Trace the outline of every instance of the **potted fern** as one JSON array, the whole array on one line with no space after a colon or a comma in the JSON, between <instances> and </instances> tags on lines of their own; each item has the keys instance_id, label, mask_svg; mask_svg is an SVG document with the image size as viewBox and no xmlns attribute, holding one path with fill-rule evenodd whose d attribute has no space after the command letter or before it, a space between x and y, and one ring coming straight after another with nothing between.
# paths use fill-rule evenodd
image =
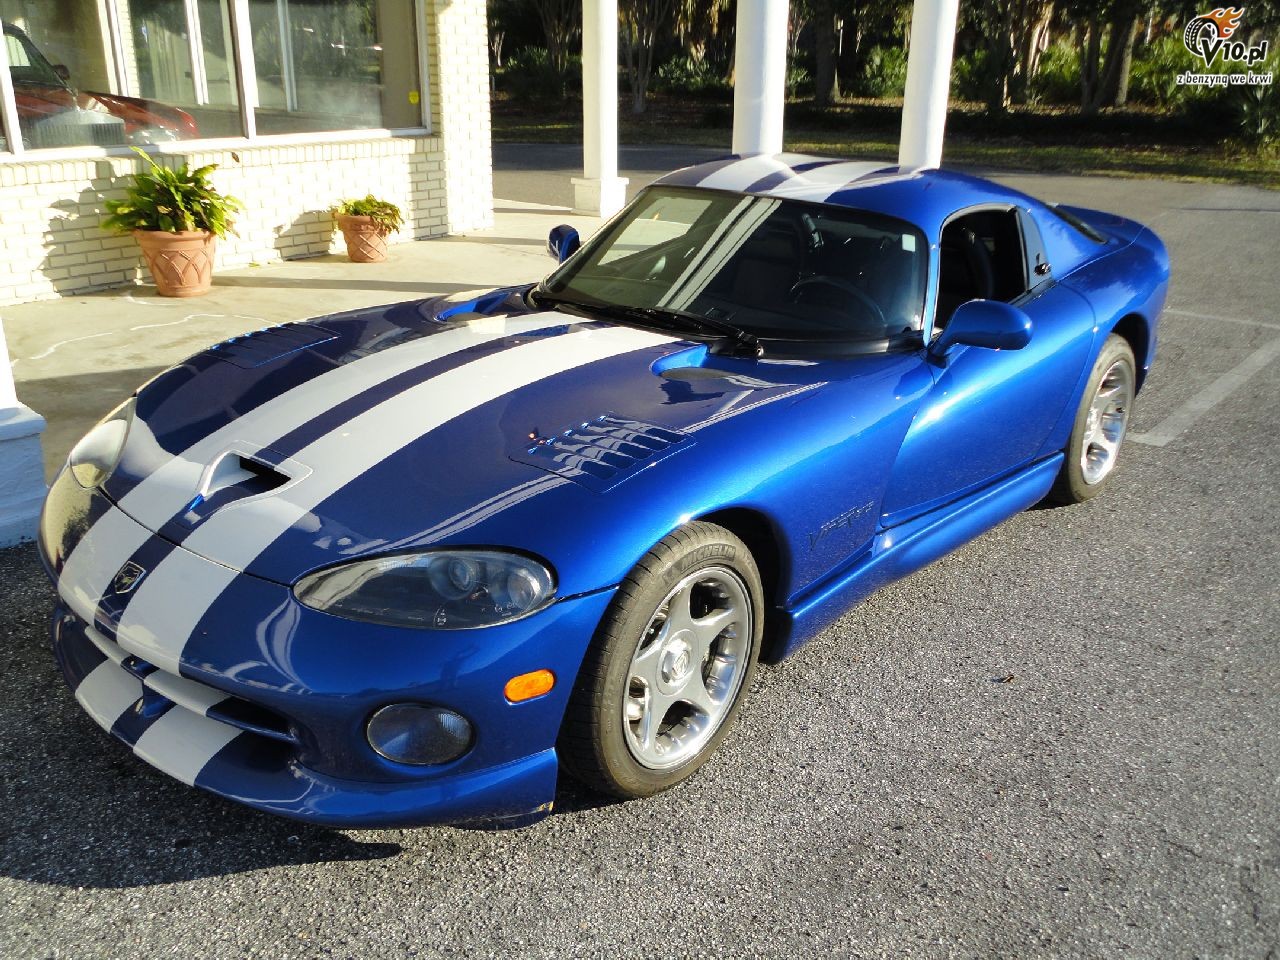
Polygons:
<instances>
[{"instance_id":1,"label":"potted fern","mask_svg":"<svg viewBox=\"0 0 1280 960\"><path fill-rule=\"evenodd\" d=\"M387 258L387 237L402 225L403 217L400 208L394 204L369 195L362 199L342 201L333 211L336 222L343 234L349 258L353 262L381 262Z\"/></svg>"},{"instance_id":2,"label":"potted fern","mask_svg":"<svg viewBox=\"0 0 1280 960\"><path fill-rule=\"evenodd\" d=\"M185 163L177 171L161 166L143 151L135 149L148 163L149 169L135 175L124 200L107 201L108 216L103 222L103 228L121 233L132 232L138 241L160 296L190 297L206 294L211 287L216 243L231 227L231 215L244 208L237 199L220 193L206 178L217 166L211 165L192 170Z\"/></svg>"}]
</instances>

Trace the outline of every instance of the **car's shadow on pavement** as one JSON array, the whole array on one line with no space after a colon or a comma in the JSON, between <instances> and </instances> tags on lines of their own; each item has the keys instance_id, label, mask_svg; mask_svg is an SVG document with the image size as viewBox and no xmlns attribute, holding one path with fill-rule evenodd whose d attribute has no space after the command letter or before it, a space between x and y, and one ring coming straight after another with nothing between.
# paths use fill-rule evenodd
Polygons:
<instances>
[{"instance_id":1,"label":"car's shadow on pavement","mask_svg":"<svg viewBox=\"0 0 1280 960\"><path fill-rule=\"evenodd\" d=\"M123 888L169 883L293 864L385 859L401 852L397 842L361 841L338 831L304 825L248 810L172 780L146 766L97 727L80 709L64 684L49 647L45 625L55 597L42 572L33 545L0 551L0 636L5 639L0 671L0 818L0 875L35 883L74 887Z\"/></svg>"},{"instance_id":2,"label":"car's shadow on pavement","mask_svg":"<svg viewBox=\"0 0 1280 960\"><path fill-rule=\"evenodd\" d=\"M150 768L91 722L65 685L51 653L46 624L55 599L32 545L0 551L0 634L5 640L0 672L0 849L0 876L41 884L81 888L126 888L164 884L299 864L382 860L402 853L396 832L363 831L356 834L298 823L248 809L180 783ZM619 802L564 779L552 815L589 810ZM474 824L476 830L504 829L502 824Z\"/></svg>"}]
</instances>

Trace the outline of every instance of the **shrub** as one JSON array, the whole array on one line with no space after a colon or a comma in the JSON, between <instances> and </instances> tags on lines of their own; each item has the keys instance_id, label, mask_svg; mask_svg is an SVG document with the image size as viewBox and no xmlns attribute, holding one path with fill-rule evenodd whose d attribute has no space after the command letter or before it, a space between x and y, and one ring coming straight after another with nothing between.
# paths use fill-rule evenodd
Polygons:
<instances>
[{"instance_id":1,"label":"shrub","mask_svg":"<svg viewBox=\"0 0 1280 960\"><path fill-rule=\"evenodd\" d=\"M804 95L811 95L813 91L813 83L811 74L806 68L793 63L788 66L785 83L788 96L793 97Z\"/></svg>"},{"instance_id":2,"label":"shrub","mask_svg":"<svg viewBox=\"0 0 1280 960\"><path fill-rule=\"evenodd\" d=\"M403 222L402 212L399 207L388 201L380 200L371 194L362 199L344 200L332 210L334 216L369 216L383 234L389 234L399 229Z\"/></svg>"},{"instance_id":3,"label":"shrub","mask_svg":"<svg viewBox=\"0 0 1280 960\"><path fill-rule=\"evenodd\" d=\"M696 98L716 98L727 96L732 89L721 70L715 67L706 59L695 59L686 54L669 60L658 68L652 84L653 89L660 92Z\"/></svg>"},{"instance_id":4,"label":"shrub","mask_svg":"<svg viewBox=\"0 0 1280 960\"><path fill-rule=\"evenodd\" d=\"M877 46L871 48L867 53L858 79L857 88L859 94L870 97L899 97L904 94L907 68L907 54L898 46L881 47Z\"/></svg>"},{"instance_id":5,"label":"shrub","mask_svg":"<svg viewBox=\"0 0 1280 960\"><path fill-rule=\"evenodd\" d=\"M1136 54L1132 68L1130 92L1133 99L1163 108L1167 108L1184 103L1189 89L1177 84L1176 79L1179 74L1193 67L1185 47L1179 37L1167 36L1158 39L1140 49Z\"/></svg>"},{"instance_id":6,"label":"shrub","mask_svg":"<svg viewBox=\"0 0 1280 960\"><path fill-rule=\"evenodd\" d=\"M547 50L543 48L529 47L514 53L497 73L495 79L497 87L520 101L551 101L560 99L572 92L580 91L581 81L581 57L570 57L568 66L564 74L559 73L552 64Z\"/></svg>"},{"instance_id":7,"label":"shrub","mask_svg":"<svg viewBox=\"0 0 1280 960\"><path fill-rule=\"evenodd\" d=\"M1254 85L1232 88L1237 105L1236 116L1240 136L1246 143L1257 146L1280 143L1280 83L1275 82L1275 75L1280 72L1280 54L1274 52L1265 62L1252 68L1253 73L1272 73L1274 82L1269 85Z\"/></svg>"},{"instance_id":8,"label":"shrub","mask_svg":"<svg viewBox=\"0 0 1280 960\"><path fill-rule=\"evenodd\" d=\"M212 164L192 171L186 163L176 170L158 165L148 154L135 146L134 150L148 163L150 170L135 175L124 199L107 201L106 205L109 215L102 223L104 229L123 233L135 230L158 231L173 233L188 231L208 231L221 238L232 228L231 215L244 207L236 198L221 194L206 178L217 166Z\"/></svg>"},{"instance_id":9,"label":"shrub","mask_svg":"<svg viewBox=\"0 0 1280 960\"><path fill-rule=\"evenodd\" d=\"M951 95L957 99L968 101L984 101L987 96L989 53L984 47L975 50L956 59L952 76Z\"/></svg>"},{"instance_id":10,"label":"shrub","mask_svg":"<svg viewBox=\"0 0 1280 960\"><path fill-rule=\"evenodd\" d=\"M1058 105L1079 104L1081 96L1081 74L1079 53L1072 44L1060 42L1049 47L1042 55L1037 72L1030 85L1030 94L1033 101Z\"/></svg>"}]
</instances>

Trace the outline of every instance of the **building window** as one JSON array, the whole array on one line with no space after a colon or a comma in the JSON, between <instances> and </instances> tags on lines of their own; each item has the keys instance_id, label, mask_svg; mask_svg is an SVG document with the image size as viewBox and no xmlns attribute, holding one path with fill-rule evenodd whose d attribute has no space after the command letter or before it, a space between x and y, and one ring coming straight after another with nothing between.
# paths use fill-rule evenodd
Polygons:
<instances>
[{"instance_id":1,"label":"building window","mask_svg":"<svg viewBox=\"0 0 1280 960\"><path fill-rule=\"evenodd\" d=\"M229 0L117 0L125 75L131 92L147 102L148 109L154 114L153 135L156 140L237 136L242 134L235 75Z\"/></svg>"},{"instance_id":2,"label":"building window","mask_svg":"<svg viewBox=\"0 0 1280 960\"><path fill-rule=\"evenodd\" d=\"M412 19L411 5L403 0L249 0L258 96L256 126L261 135L368 128L417 127L421 122L415 35L407 21Z\"/></svg>"},{"instance_id":3,"label":"building window","mask_svg":"<svg viewBox=\"0 0 1280 960\"><path fill-rule=\"evenodd\" d=\"M258 136L376 128L409 129L423 126L414 4L403 0L0 0L0 18L14 99L0 113L16 118L22 144L0 138L0 152L83 146L112 147L198 138L243 137L239 90L257 91L252 117ZM247 14L253 49L239 52L234 41L237 10Z\"/></svg>"},{"instance_id":4,"label":"building window","mask_svg":"<svg viewBox=\"0 0 1280 960\"><path fill-rule=\"evenodd\" d=\"M112 72L107 37L96 0L0 0L0 15L23 148L30 149L92 145L109 146L133 143L144 124L119 94Z\"/></svg>"}]
</instances>

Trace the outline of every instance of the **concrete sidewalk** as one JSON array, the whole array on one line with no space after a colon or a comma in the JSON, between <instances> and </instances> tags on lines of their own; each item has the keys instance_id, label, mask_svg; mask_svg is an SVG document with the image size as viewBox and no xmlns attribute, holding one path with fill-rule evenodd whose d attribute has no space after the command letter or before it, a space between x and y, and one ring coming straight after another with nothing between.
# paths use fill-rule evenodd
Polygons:
<instances>
[{"instance_id":1,"label":"concrete sidewalk","mask_svg":"<svg viewBox=\"0 0 1280 960\"><path fill-rule=\"evenodd\" d=\"M46 471L51 478L71 448L95 421L150 377L208 345L262 327L366 306L538 280L554 266L544 250L549 229L562 222L572 222L585 236L599 227L599 219L570 215L568 209L498 199L495 228L473 235L394 245L385 264L355 264L335 255L218 273L212 293L199 299L163 299L148 285L8 307L3 312L19 398L49 421L43 444Z\"/></svg>"}]
</instances>

